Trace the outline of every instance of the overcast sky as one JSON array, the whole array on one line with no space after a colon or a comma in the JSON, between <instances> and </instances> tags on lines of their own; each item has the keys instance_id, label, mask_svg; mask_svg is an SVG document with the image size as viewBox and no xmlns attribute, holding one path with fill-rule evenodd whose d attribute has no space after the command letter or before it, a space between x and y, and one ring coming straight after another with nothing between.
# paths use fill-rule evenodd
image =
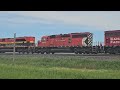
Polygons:
<instances>
[{"instance_id":1,"label":"overcast sky","mask_svg":"<svg viewBox=\"0 0 120 90\"><path fill-rule=\"evenodd\" d=\"M0 34L0 38L7 37L13 37L13 33L16 32L17 34L17 36L35 36L36 38L36 40L38 40L44 35L59 34L79 32L92 32L94 35L94 42L98 41L103 42L104 40L104 31L111 30L120 30L120 11L0 11L0 29L1 33Z\"/></svg>"}]
</instances>

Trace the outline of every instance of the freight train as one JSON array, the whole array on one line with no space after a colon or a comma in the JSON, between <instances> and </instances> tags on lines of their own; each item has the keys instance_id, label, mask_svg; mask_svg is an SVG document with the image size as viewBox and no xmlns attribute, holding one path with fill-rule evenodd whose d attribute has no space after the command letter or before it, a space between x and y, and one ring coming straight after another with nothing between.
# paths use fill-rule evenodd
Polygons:
<instances>
[{"instance_id":1,"label":"freight train","mask_svg":"<svg viewBox=\"0 0 120 90\"><path fill-rule=\"evenodd\" d=\"M115 54L120 53L120 30L114 30L112 31L105 31L104 34L104 44L103 46L100 42L98 45L93 45L93 34L89 32L72 33L66 34L51 35L47 36L42 36L41 40L38 41L36 46L35 39L36 38L32 36L16 37L15 42L15 47L16 52L24 54L25 53L29 54L30 53L50 54L58 53L62 52L63 53L67 52L67 53L84 54L95 54L102 53ZM0 53L13 52L13 50L14 38L1 38L0 41Z\"/></svg>"}]
</instances>

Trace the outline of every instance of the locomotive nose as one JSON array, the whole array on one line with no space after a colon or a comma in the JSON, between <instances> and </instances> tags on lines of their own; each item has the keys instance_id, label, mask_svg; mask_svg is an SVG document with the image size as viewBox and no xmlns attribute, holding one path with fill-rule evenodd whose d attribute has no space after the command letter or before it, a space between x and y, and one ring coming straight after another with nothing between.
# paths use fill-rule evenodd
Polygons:
<instances>
[{"instance_id":1,"label":"locomotive nose","mask_svg":"<svg viewBox=\"0 0 120 90\"><path fill-rule=\"evenodd\" d=\"M88 38L86 37L85 36L82 40L82 45L84 46L88 46Z\"/></svg>"}]
</instances>

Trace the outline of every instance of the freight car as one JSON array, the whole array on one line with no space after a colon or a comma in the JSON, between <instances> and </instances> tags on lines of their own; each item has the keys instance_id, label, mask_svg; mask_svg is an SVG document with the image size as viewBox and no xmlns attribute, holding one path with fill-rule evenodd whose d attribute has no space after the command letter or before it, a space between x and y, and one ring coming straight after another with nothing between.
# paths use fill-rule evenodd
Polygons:
<instances>
[{"instance_id":1,"label":"freight car","mask_svg":"<svg viewBox=\"0 0 120 90\"><path fill-rule=\"evenodd\" d=\"M116 54L116 53L120 53L120 30L113 30L111 31L105 31L105 36L104 34L105 38L104 36L105 41L104 39L105 43L105 47L104 45L105 51L105 53Z\"/></svg>"}]
</instances>

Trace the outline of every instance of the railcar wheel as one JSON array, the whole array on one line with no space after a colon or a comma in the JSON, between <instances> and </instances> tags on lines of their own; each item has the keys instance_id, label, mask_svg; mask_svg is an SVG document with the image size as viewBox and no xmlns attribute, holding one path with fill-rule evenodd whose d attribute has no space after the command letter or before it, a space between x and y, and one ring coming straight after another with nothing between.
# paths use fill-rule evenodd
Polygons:
<instances>
[{"instance_id":1,"label":"railcar wheel","mask_svg":"<svg viewBox=\"0 0 120 90\"><path fill-rule=\"evenodd\" d=\"M54 52L51 53L54 54Z\"/></svg>"},{"instance_id":2,"label":"railcar wheel","mask_svg":"<svg viewBox=\"0 0 120 90\"><path fill-rule=\"evenodd\" d=\"M26 53L29 54L29 52Z\"/></svg>"},{"instance_id":3,"label":"railcar wheel","mask_svg":"<svg viewBox=\"0 0 120 90\"><path fill-rule=\"evenodd\" d=\"M24 50L22 53L23 54L25 54Z\"/></svg>"},{"instance_id":4,"label":"railcar wheel","mask_svg":"<svg viewBox=\"0 0 120 90\"><path fill-rule=\"evenodd\" d=\"M44 54L44 52L41 52L41 54Z\"/></svg>"},{"instance_id":5,"label":"railcar wheel","mask_svg":"<svg viewBox=\"0 0 120 90\"><path fill-rule=\"evenodd\" d=\"M50 52L46 52L46 54L50 54Z\"/></svg>"},{"instance_id":6,"label":"railcar wheel","mask_svg":"<svg viewBox=\"0 0 120 90\"><path fill-rule=\"evenodd\" d=\"M79 54L82 54L80 51Z\"/></svg>"},{"instance_id":7,"label":"railcar wheel","mask_svg":"<svg viewBox=\"0 0 120 90\"><path fill-rule=\"evenodd\" d=\"M78 54L78 52L75 52L75 54Z\"/></svg>"},{"instance_id":8,"label":"railcar wheel","mask_svg":"<svg viewBox=\"0 0 120 90\"><path fill-rule=\"evenodd\" d=\"M38 55L40 52L37 52Z\"/></svg>"},{"instance_id":9,"label":"railcar wheel","mask_svg":"<svg viewBox=\"0 0 120 90\"><path fill-rule=\"evenodd\" d=\"M88 52L86 52L86 54L91 54Z\"/></svg>"},{"instance_id":10,"label":"railcar wheel","mask_svg":"<svg viewBox=\"0 0 120 90\"><path fill-rule=\"evenodd\" d=\"M75 55L76 54L78 54L79 53L76 47L74 50Z\"/></svg>"}]
</instances>

